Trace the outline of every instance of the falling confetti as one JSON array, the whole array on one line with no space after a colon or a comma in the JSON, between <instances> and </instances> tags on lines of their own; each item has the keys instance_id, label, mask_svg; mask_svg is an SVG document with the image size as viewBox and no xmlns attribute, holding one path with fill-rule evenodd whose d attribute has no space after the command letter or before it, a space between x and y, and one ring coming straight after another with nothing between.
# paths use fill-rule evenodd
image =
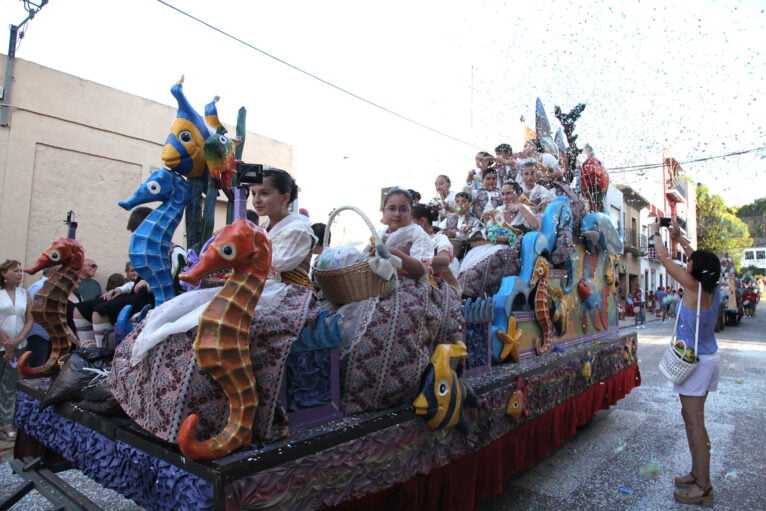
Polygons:
<instances>
[{"instance_id":1,"label":"falling confetti","mask_svg":"<svg viewBox=\"0 0 766 511\"><path fill-rule=\"evenodd\" d=\"M655 462L651 462L642 466L640 470L641 475L645 477L652 477L652 478L660 476L661 470L659 464Z\"/></svg>"}]
</instances>

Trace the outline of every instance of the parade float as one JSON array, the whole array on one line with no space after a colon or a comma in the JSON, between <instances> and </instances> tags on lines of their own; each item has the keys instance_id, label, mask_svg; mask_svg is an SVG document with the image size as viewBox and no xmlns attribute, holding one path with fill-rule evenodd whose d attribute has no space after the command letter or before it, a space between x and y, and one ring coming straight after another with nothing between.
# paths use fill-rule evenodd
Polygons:
<instances>
[{"instance_id":1,"label":"parade float","mask_svg":"<svg viewBox=\"0 0 766 511\"><path fill-rule=\"evenodd\" d=\"M173 233L185 210L190 247L200 252L199 262L179 277L194 285L212 271L230 270L221 286L193 295L205 297L193 347L184 351L170 341L148 347L144 360L150 379L139 383L173 390L153 404L175 425L162 431L141 411L122 404L129 416L102 416L72 402L42 407L72 340L62 310L85 251L71 236L55 242L27 272L60 266L35 297L32 314L51 334L54 350L43 368L30 368L22 356L15 422L19 432L13 469L55 503L91 508L95 507L55 475L54 470L72 467L148 509L472 509L475 500L501 493L504 479L546 455L601 410L608 408L640 384L635 334L621 334L618 327L615 262L622 250L621 231L603 211L608 178L597 159L580 166L581 196L566 185L544 211L540 230L526 233L514 246L519 270L503 277L497 294L466 299L451 321L459 326L457 336L432 345L429 363L413 376L408 397L391 407L344 414L340 404L347 382L356 375L340 370L340 354L345 341L339 304L327 303L290 345L280 378L271 383L287 416L284 435L256 435L262 401L252 366L264 355L251 324L271 262L271 243L261 228L244 219L241 186L258 182L263 166L238 162L242 141L227 137L211 102L202 118L187 103L180 83L172 88L180 109L162 155L165 167L154 172L122 206L127 209L146 202L160 203L135 232L129 248L131 263L153 290L158 304L180 300L168 256ZM552 136L538 100L537 133L559 151L571 181L578 156L573 126L584 105L565 115L556 109L567 136ZM212 237L211 207L220 188L230 200L230 222ZM121 329L131 342L144 325L127 310L121 320ZM138 385L115 360L110 377L110 387ZM396 272L380 293L396 292ZM378 385L384 389L386 368L380 368ZM5 501L11 503L22 496L24 487ZM374 305L383 295L362 299Z\"/></svg>"}]
</instances>

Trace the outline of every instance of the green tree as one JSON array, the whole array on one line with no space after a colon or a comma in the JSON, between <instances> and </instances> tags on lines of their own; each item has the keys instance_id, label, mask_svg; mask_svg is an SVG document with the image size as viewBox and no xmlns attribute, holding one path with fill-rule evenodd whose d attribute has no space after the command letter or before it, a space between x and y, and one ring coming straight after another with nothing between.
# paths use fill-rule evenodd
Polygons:
<instances>
[{"instance_id":1,"label":"green tree","mask_svg":"<svg viewBox=\"0 0 766 511\"><path fill-rule=\"evenodd\" d=\"M751 238L763 238L766 234L766 222L763 221L766 217L766 197L755 200L756 201L738 208L735 212L736 216L744 221L748 225Z\"/></svg>"},{"instance_id":2,"label":"green tree","mask_svg":"<svg viewBox=\"0 0 766 511\"><path fill-rule=\"evenodd\" d=\"M734 214L731 209L726 206L722 198L716 194L711 194L706 185L699 185L696 189L697 211L697 243L699 248L709 250L718 254L728 252L735 261L739 260L742 250L752 245L752 239L747 225Z\"/></svg>"}]
</instances>

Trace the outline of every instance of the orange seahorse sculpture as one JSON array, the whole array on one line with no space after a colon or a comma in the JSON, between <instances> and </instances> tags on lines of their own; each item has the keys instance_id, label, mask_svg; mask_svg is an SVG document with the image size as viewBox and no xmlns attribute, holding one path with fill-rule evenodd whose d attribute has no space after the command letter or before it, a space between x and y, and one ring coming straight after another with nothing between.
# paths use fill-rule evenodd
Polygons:
<instances>
[{"instance_id":1,"label":"orange seahorse sculpture","mask_svg":"<svg viewBox=\"0 0 766 511\"><path fill-rule=\"evenodd\" d=\"M195 414L188 416L181 425L177 440L181 451L188 458L198 460L219 458L241 446L250 444L252 439L252 427L259 401L250 357L249 336L251 321L271 265L271 243L263 229L244 219L240 219L224 227L191 270L180 274L178 278L193 284L211 272L231 268L233 273L224 286L213 298L200 317L198 331L194 343L195 357L199 366L210 374L220 385L229 400L229 413L226 426L215 437L199 442L194 433L200 417Z\"/></svg>"},{"instance_id":2,"label":"orange seahorse sculpture","mask_svg":"<svg viewBox=\"0 0 766 511\"><path fill-rule=\"evenodd\" d=\"M74 239L62 238L52 244L50 248L44 252L32 266L23 270L31 275L45 268L61 265L59 269L54 271L35 295L31 307L31 312L35 322L41 325L50 336L51 350L49 357L43 365L38 367L29 367L28 363L32 353L28 351L19 358L17 368L19 374L26 377L45 376L51 373L57 366L58 360L68 353L72 344L78 344L77 338L67 325L66 316L68 297L77 285L78 274L84 262L84 247Z\"/></svg>"},{"instance_id":3,"label":"orange seahorse sculpture","mask_svg":"<svg viewBox=\"0 0 766 511\"><path fill-rule=\"evenodd\" d=\"M537 288L535 292L535 317L539 324L542 331L542 339L538 339L535 349L538 355L542 355L546 353L550 350L553 331L553 326L550 309L548 302L549 290L549 284L548 280L549 272L549 266L548 261L540 255L537 259L530 283L530 287L534 287L537 283Z\"/></svg>"}]
</instances>

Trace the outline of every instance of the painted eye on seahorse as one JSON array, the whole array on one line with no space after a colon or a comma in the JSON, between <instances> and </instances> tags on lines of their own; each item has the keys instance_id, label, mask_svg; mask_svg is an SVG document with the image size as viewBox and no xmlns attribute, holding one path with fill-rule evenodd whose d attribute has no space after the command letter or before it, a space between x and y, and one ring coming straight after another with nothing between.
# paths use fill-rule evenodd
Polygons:
<instances>
[{"instance_id":1,"label":"painted eye on seahorse","mask_svg":"<svg viewBox=\"0 0 766 511\"><path fill-rule=\"evenodd\" d=\"M186 144L192 141L192 135L190 131L186 130L183 131L182 131L178 134L178 138L181 142Z\"/></svg>"},{"instance_id":2,"label":"painted eye on seahorse","mask_svg":"<svg viewBox=\"0 0 766 511\"><path fill-rule=\"evenodd\" d=\"M49 251L48 255L51 260L55 261L59 261L61 260L61 256L58 250L54 250L50 252Z\"/></svg>"},{"instance_id":3,"label":"painted eye on seahorse","mask_svg":"<svg viewBox=\"0 0 766 511\"><path fill-rule=\"evenodd\" d=\"M161 185L156 181L147 181L146 186L147 190L153 195L160 193L161 189Z\"/></svg>"},{"instance_id":4,"label":"painted eye on seahorse","mask_svg":"<svg viewBox=\"0 0 766 511\"><path fill-rule=\"evenodd\" d=\"M218 251L221 256L222 257L227 260L233 260L236 256L236 249L233 243L228 243L219 247Z\"/></svg>"}]
</instances>

